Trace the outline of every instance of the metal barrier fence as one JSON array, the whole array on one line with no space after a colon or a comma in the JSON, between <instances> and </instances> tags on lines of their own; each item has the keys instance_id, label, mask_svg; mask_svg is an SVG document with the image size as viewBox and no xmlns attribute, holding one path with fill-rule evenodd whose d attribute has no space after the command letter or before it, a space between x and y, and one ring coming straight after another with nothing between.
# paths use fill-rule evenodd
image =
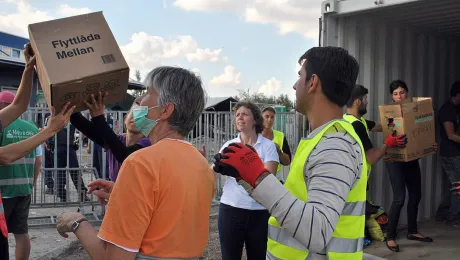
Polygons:
<instances>
[{"instance_id":1,"label":"metal barrier fence","mask_svg":"<svg viewBox=\"0 0 460 260\"><path fill-rule=\"evenodd\" d=\"M76 129L73 137L70 123L65 129L68 140L76 140L75 146L72 142L67 142L65 149L58 152L49 145L42 145L43 151L41 173L33 192L31 208L78 207L82 210L85 205L94 207L98 205L95 197L86 194L87 184L98 178L108 178L107 155L105 150L96 145L92 141L84 139L81 133ZM218 152L225 142L238 136L234 124L234 117L232 112L204 112L187 138L187 140L199 149L205 144L207 155L207 159L211 163L213 155ZM299 114L289 113L278 113L276 120L283 120L280 131L284 132L288 141L292 154L294 154L300 138L308 134L308 126L306 117ZM44 128L46 119L49 115L49 110L45 108L30 108L22 115L22 119L35 123L40 128ZM128 111L105 111L105 118L115 133L123 133L124 118ZM223 177L216 180L216 201L222 196ZM83 111L82 115L89 119L91 118L88 111ZM51 143L57 144L57 135L50 139Z\"/></svg>"}]
</instances>

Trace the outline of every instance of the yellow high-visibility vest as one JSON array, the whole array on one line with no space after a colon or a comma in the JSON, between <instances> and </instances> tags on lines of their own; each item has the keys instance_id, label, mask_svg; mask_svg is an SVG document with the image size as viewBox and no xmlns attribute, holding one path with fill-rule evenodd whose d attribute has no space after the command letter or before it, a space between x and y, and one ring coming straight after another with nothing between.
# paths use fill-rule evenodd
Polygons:
<instances>
[{"instance_id":1,"label":"yellow high-visibility vest","mask_svg":"<svg viewBox=\"0 0 460 260\"><path fill-rule=\"evenodd\" d=\"M272 141L277 144L278 144L281 150L282 150L284 142L284 133L276 130L272 130L273 132L273 136L274 136ZM282 167L281 160L278 165L277 172L278 174L281 171Z\"/></svg>"},{"instance_id":2,"label":"yellow high-visibility vest","mask_svg":"<svg viewBox=\"0 0 460 260\"><path fill-rule=\"evenodd\" d=\"M364 124L366 131L369 137L369 131L366 120L362 117L359 119L352 115L348 114L344 114L343 118L347 121L351 123L351 124L356 121L360 121ZM367 157L366 160L366 162L368 170L368 173L370 173L372 168L372 164L367 161Z\"/></svg>"},{"instance_id":3,"label":"yellow high-visibility vest","mask_svg":"<svg viewBox=\"0 0 460 260\"><path fill-rule=\"evenodd\" d=\"M367 166L363 163L361 177L354 187L349 192L345 205L331 239L326 247L326 258L330 260L363 260L363 250L365 219L366 192L367 178ZM301 140L298 147L293 161L291 165L291 170L284 186L296 197L301 200L306 202L308 199L308 192L304 177L304 167L308 157L313 149L320 141L323 136L336 128L340 131L347 132L358 142L361 148L363 161L365 161L365 154L362 144L353 127L350 123L344 120L335 120L329 124L312 139ZM293 238L291 233L282 228L274 217L270 217L269 221L267 253L274 259L281 259L285 260L296 259L308 259L309 252L306 247Z\"/></svg>"}]
</instances>

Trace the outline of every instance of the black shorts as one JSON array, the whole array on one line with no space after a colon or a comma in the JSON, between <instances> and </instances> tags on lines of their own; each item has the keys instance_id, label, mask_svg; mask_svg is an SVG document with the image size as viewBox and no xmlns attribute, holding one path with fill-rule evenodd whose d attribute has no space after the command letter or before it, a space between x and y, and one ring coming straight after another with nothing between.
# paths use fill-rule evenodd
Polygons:
<instances>
[{"instance_id":1,"label":"black shorts","mask_svg":"<svg viewBox=\"0 0 460 260\"><path fill-rule=\"evenodd\" d=\"M18 234L28 234L28 222L29 210L31 202L31 195L26 195L28 196L24 196L9 198L4 198L3 203L8 230L9 233Z\"/></svg>"},{"instance_id":2,"label":"black shorts","mask_svg":"<svg viewBox=\"0 0 460 260\"><path fill-rule=\"evenodd\" d=\"M9 251L8 238L5 238L1 232L0 233L0 260L8 260L9 258Z\"/></svg>"}]
</instances>

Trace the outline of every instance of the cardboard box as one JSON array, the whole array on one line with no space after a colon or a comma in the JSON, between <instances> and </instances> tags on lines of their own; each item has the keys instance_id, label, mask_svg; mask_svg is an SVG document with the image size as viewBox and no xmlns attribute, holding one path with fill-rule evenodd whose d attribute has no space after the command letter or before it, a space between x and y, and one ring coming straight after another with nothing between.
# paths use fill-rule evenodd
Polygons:
<instances>
[{"instance_id":1,"label":"cardboard box","mask_svg":"<svg viewBox=\"0 0 460 260\"><path fill-rule=\"evenodd\" d=\"M58 113L66 102L71 102L77 106L75 112L86 110L83 100L88 100L91 94L96 94L100 91L109 93L105 100L105 104L115 103L124 99L127 91L129 76L129 68L113 35L101 11L87 14L32 24L28 26L30 41L36 56L37 64L37 72L48 106L54 106Z\"/></svg>"},{"instance_id":2,"label":"cardboard box","mask_svg":"<svg viewBox=\"0 0 460 260\"><path fill-rule=\"evenodd\" d=\"M433 146L435 142L435 130L434 113L431 98L417 97L403 104L383 105L379 106L380 118L382 126L384 138L385 138L395 130L397 135L406 134L408 141L406 148L392 148L387 150L385 157L394 161L406 162L427 156L435 152Z\"/></svg>"}]
</instances>

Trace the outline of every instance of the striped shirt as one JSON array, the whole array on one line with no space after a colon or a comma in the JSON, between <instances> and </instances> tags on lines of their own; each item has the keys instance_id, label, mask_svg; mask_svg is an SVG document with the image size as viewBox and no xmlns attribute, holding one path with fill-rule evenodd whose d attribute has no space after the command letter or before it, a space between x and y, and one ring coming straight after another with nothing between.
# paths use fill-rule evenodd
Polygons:
<instances>
[{"instance_id":1,"label":"striped shirt","mask_svg":"<svg viewBox=\"0 0 460 260\"><path fill-rule=\"evenodd\" d=\"M272 216L279 220L282 227L291 233L295 239L305 246L310 252L312 259L326 259L325 248L331 238L345 205L345 201L350 191L359 180L362 168L362 158L360 146L355 139L343 130L333 127L324 136L313 150L305 163L304 176L308 192L308 199L305 203L294 196L272 175L267 176L251 193L252 197L267 208ZM322 130L327 124L315 129L307 138L312 138Z\"/></svg>"}]
</instances>

